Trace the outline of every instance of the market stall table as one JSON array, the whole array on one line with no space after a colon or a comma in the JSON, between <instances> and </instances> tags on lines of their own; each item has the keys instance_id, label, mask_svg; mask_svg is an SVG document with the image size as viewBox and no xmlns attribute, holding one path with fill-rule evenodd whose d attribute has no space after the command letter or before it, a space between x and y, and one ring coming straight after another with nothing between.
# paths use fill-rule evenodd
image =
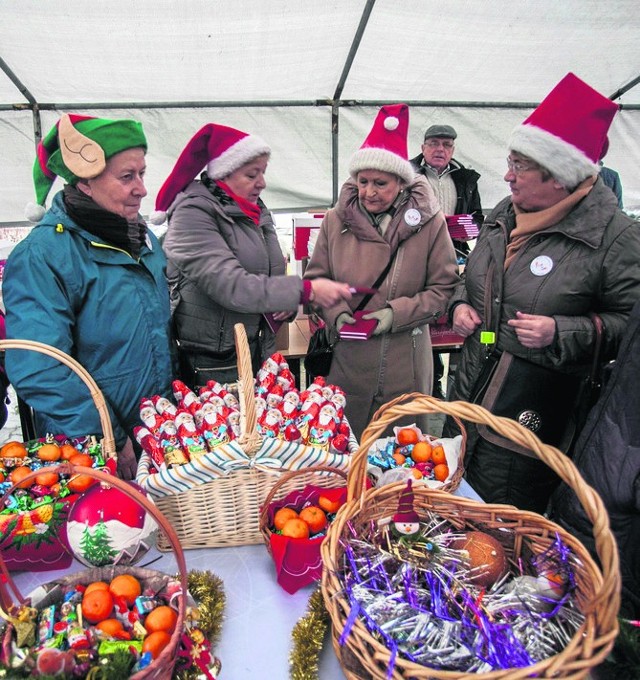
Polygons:
<instances>
[{"instance_id":1,"label":"market stall table","mask_svg":"<svg viewBox=\"0 0 640 680\"><path fill-rule=\"evenodd\" d=\"M308 586L289 596L276 582L274 564L264 544L245 546L184 550L188 570L209 571L222 579L226 596L226 605L220 641L213 651L222 663L221 680L242 680L249 677L258 680L289 680L289 657L293 647L291 635L294 626L307 612L309 598L317 586ZM21 572L12 574L13 580L23 595L27 595L41 584L51 581L67 573L86 569L82 564L74 560L69 570L42 572ZM319 659L319 680L338 680L345 677L334 652L328 636ZM170 574L177 569L173 552L161 553L152 548L137 566L145 566ZM480 500L464 479L455 494Z\"/></svg>"}]
</instances>

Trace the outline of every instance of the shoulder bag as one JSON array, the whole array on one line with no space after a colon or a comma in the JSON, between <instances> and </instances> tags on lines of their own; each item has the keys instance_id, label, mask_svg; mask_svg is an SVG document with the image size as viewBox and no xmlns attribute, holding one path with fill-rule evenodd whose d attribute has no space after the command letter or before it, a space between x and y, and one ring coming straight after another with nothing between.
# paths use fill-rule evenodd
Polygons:
<instances>
[{"instance_id":1,"label":"shoulder bag","mask_svg":"<svg viewBox=\"0 0 640 680\"><path fill-rule=\"evenodd\" d=\"M603 329L602 319L597 315L591 314L596 333L591 373L587 376L564 373L534 363L505 351L491 353L483 366L469 400L482 406L495 415L510 418L532 431L545 443L567 452L585 419L580 410L591 408L586 403L596 399ZM491 443L525 455L532 456L531 451L502 436L486 425L478 425L478 434ZM490 318L488 303L492 296L489 283L485 290L485 320Z\"/></svg>"},{"instance_id":2,"label":"shoulder bag","mask_svg":"<svg viewBox=\"0 0 640 680\"><path fill-rule=\"evenodd\" d=\"M304 362L304 366L308 375L313 376L327 376L330 371L333 355L334 342L330 341L329 330L324 326L315 331L310 338L308 347ZM388 263L371 287L372 290L377 290L389 272L395 258L396 250L392 254ZM372 297L374 293L368 293L357 306L354 313L363 309Z\"/></svg>"}]
</instances>

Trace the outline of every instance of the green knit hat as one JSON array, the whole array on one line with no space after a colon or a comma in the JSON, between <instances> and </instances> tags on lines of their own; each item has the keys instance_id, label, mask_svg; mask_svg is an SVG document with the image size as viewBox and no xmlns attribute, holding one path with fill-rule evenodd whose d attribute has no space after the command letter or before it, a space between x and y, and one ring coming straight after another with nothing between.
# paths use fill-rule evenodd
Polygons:
<instances>
[{"instance_id":1,"label":"green knit hat","mask_svg":"<svg viewBox=\"0 0 640 680\"><path fill-rule=\"evenodd\" d=\"M44 214L45 201L56 176L62 177L67 183L74 185L81 179L90 179L96 177L103 172L107 159L127 149L140 147L146 150L147 143L141 123L131 120L113 120L89 117L72 114L64 114L39 144L33 170L34 183L38 205L31 204L27 208L26 217L31 221L39 221Z\"/></svg>"}]
</instances>

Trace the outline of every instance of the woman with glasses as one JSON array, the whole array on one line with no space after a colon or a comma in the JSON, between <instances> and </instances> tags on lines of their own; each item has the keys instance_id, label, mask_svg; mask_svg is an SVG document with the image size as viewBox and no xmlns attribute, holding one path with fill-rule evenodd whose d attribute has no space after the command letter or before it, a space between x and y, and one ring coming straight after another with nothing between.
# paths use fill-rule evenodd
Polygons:
<instances>
[{"instance_id":1,"label":"woman with glasses","mask_svg":"<svg viewBox=\"0 0 640 680\"><path fill-rule=\"evenodd\" d=\"M466 336L452 398L482 403L496 413L509 394L509 406L515 408L514 417L549 443L567 452L575 438L575 377L588 373L598 332L590 315L597 313L603 321L602 357L614 357L634 303L640 296L640 228L618 209L615 197L598 176L598 158L617 105L569 73L511 136L505 179L512 194L500 202L486 219L476 245L468 259L464 281L456 290L448 308L454 331ZM558 479L544 464L534 458L518 455L491 430L471 428L467 445L466 478L486 502L504 502L543 513ZM540 404L530 408L541 375L549 387L544 388ZM514 378L516 364L521 372Z\"/></svg>"}]
</instances>

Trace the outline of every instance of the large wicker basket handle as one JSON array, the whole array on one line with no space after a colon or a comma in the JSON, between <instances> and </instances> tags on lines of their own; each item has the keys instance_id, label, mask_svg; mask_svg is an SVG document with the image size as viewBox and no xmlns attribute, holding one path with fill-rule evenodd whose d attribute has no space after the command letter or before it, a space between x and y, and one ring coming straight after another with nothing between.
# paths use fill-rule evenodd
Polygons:
<instances>
[{"instance_id":1,"label":"large wicker basket handle","mask_svg":"<svg viewBox=\"0 0 640 680\"><path fill-rule=\"evenodd\" d=\"M616 544L610 529L608 514L602 500L595 490L586 483L571 460L556 448L545 444L532 432L509 418L495 416L481 406L461 401L445 402L420 393L409 393L392 400L380 409L363 433L359 449L352 457L348 475L348 501L359 499L362 508L364 503L368 452L370 448L388 426L398 419L408 415L440 413L474 423L487 425L500 434L530 450L559 476L575 493L592 525L595 547L601 563L604 578L602 587L595 599L616 598L619 603L620 591L619 559Z\"/></svg>"},{"instance_id":2,"label":"large wicker basket handle","mask_svg":"<svg viewBox=\"0 0 640 680\"><path fill-rule=\"evenodd\" d=\"M234 332L239 378L239 397L241 417L240 423L241 429L241 435L238 441L247 455L252 456L257 452L260 447L262 440L257 430L257 417L254 390L254 380L250 349L244 324L234 324Z\"/></svg>"},{"instance_id":3,"label":"large wicker basket handle","mask_svg":"<svg viewBox=\"0 0 640 680\"><path fill-rule=\"evenodd\" d=\"M179 571L179 578L185 597L178 598L179 602L179 619L180 625L176 627L179 636L182 622L184 618L186 606L186 596L188 585L186 564L183 551L178 537L175 531L164 516L152 502L132 485L112 475L97 469L81 466L75 466L69 463L63 463L59 465L48 466L46 470L59 474L76 475L80 474L87 475L94 478L100 482L116 488L123 492L141 506L152 516L166 536L174 552ZM15 584L2 557L2 552L0 549L0 602L5 610L13 604L23 602L24 598ZM0 502L2 507L10 494L14 492L19 485L35 478L42 470L32 472L19 482L6 491ZM177 645L177 637L173 642Z\"/></svg>"},{"instance_id":4,"label":"large wicker basket handle","mask_svg":"<svg viewBox=\"0 0 640 680\"><path fill-rule=\"evenodd\" d=\"M74 359L64 352L52 346L37 341L13 339L0 341L0 350L15 349L31 350L56 359L76 373L81 380L85 383L93 400L99 415L103 433L102 448L104 455L110 458L116 455L115 441L110 417L103 394L88 371Z\"/></svg>"}]
</instances>

